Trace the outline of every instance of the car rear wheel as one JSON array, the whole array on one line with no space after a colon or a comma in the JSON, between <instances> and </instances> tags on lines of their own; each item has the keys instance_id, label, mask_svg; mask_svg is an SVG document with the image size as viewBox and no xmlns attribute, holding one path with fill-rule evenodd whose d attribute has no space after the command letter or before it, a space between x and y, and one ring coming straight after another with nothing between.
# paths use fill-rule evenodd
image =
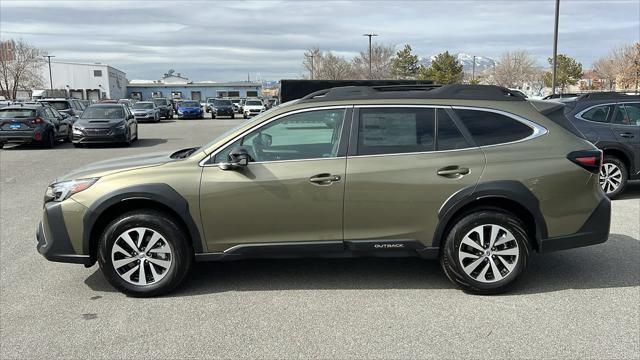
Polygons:
<instances>
[{"instance_id":1,"label":"car rear wheel","mask_svg":"<svg viewBox=\"0 0 640 360\"><path fill-rule=\"evenodd\" d=\"M495 294L504 292L516 281L526 268L530 251L529 238L520 220L516 217L508 213L494 210L479 210L461 218L450 230L446 238L440 260L441 265L448 278L456 285L468 292L478 294Z\"/></svg>"},{"instance_id":2,"label":"car rear wheel","mask_svg":"<svg viewBox=\"0 0 640 360\"><path fill-rule=\"evenodd\" d=\"M176 288L183 280L190 268L193 260L193 252L183 228L171 217L164 213L152 210L143 210L126 213L112 221L106 228L101 237L98 249L98 262L102 272L111 285L126 294L133 296L145 297L161 295L169 292Z\"/></svg>"},{"instance_id":3,"label":"car rear wheel","mask_svg":"<svg viewBox=\"0 0 640 360\"><path fill-rule=\"evenodd\" d=\"M628 178L628 171L625 164L619 158L612 156L605 156L599 177L599 182L602 189L609 198L614 199L622 192L626 186Z\"/></svg>"},{"instance_id":4,"label":"car rear wheel","mask_svg":"<svg viewBox=\"0 0 640 360\"><path fill-rule=\"evenodd\" d=\"M44 136L42 142L42 146L45 148L51 149L52 148L55 146L55 133L52 131L48 131Z\"/></svg>"},{"instance_id":5,"label":"car rear wheel","mask_svg":"<svg viewBox=\"0 0 640 360\"><path fill-rule=\"evenodd\" d=\"M214 119L216 118L216 116L214 112L211 113L211 118Z\"/></svg>"}]
</instances>

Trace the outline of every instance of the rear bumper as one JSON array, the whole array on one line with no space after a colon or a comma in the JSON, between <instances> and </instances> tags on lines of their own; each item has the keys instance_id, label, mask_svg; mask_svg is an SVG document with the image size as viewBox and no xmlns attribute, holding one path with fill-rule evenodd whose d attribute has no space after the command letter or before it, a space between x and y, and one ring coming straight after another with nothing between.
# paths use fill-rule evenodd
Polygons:
<instances>
[{"instance_id":1,"label":"rear bumper","mask_svg":"<svg viewBox=\"0 0 640 360\"><path fill-rule=\"evenodd\" d=\"M34 141L37 141L35 137L36 137L36 131L12 131L2 130L0 133L0 142L23 143Z\"/></svg>"},{"instance_id":2,"label":"rear bumper","mask_svg":"<svg viewBox=\"0 0 640 360\"><path fill-rule=\"evenodd\" d=\"M594 245L606 242L609 236L611 213L611 204L609 199L605 197L596 208L579 231L574 234L546 239L542 239L540 245L540 252L548 252L587 246Z\"/></svg>"},{"instance_id":3,"label":"rear bumper","mask_svg":"<svg viewBox=\"0 0 640 360\"><path fill-rule=\"evenodd\" d=\"M37 247L38 252L50 261L82 264L86 266L92 265L91 258L87 255L77 254L72 247L64 221L61 204L59 203L49 203L44 206L43 219L38 225L36 233Z\"/></svg>"}]
</instances>

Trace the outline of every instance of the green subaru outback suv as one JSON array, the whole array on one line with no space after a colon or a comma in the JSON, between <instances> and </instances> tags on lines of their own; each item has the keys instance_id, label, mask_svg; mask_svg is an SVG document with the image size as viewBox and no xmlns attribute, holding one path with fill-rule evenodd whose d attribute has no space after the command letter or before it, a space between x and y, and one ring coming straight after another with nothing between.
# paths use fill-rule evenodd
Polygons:
<instances>
[{"instance_id":1,"label":"green subaru outback suv","mask_svg":"<svg viewBox=\"0 0 640 360\"><path fill-rule=\"evenodd\" d=\"M607 241L610 221L610 202L599 187L598 174L603 155L564 118L562 104L527 100L498 86L452 85L433 89L416 87L346 87L323 90L265 112L203 146L167 154L118 159L94 164L59 178L46 189L43 217L37 231L38 251L48 260L92 265L97 261L108 282L123 292L137 296L153 296L172 291L185 277L194 261L218 261L260 257L306 257L411 256L439 259L447 278L466 291L483 294L500 293L522 275L532 254L596 244Z\"/></svg>"}]
</instances>

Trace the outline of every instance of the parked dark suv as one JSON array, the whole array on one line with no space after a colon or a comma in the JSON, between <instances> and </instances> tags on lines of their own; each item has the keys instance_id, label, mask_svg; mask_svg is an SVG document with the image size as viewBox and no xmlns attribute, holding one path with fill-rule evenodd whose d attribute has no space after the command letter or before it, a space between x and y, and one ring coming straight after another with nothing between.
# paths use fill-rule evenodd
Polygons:
<instances>
[{"instance_id":1,"label":"parked dark suv","mask_svg":"<svg viewBox=\"0 0 640 360\"><path fill-rule=\"evenodd\" d=\"M7 143L35 143L47 148L53 148L55 144L58 140L70 140L71 123L68 116L64 115L48 105L38 104L36 105L13 105L0 109L0 149Z\"/></svg>"},{"instance_id":2,"label":"parked dark suv","mask_svg":"<svg viewBox=\"0 0 640 360\"><path fill-rule=\"evenodd\" d=\"M629 95L618 93L593 93L583 95L567 105L567 115L585 136L589 140L604 152L604 163L600 173L600 184L607 195L611 198L618 196L624 189L628 180L640 179L640 95Z\"/></svg>"},{"instance_id":3,"label":"parked dark suv","mask_svg":"<svg viewBox=\"0 0 640 360\"><path fill-rule=\"evenodd\" d=\"M82 104L79 100L75 99L53 98L45 98L37 101L41 103L47 104L59 111L67 114L72 117L70 120L74 120L80 117L85 108L84 104Z\"/></svg>"},{"instance_id":4,"label":"parked dark suv","mask_svg":"<svg viewBox=\"0 0 640 360\"><path fill-rule=\"evenodd\" d=\"M165 98L153 98L152 102L153 101L155 105L159 108L161 118L170 119L172 119L174 115L174 111L173 104L169 99Z\"/></svg>"}]
</instances>

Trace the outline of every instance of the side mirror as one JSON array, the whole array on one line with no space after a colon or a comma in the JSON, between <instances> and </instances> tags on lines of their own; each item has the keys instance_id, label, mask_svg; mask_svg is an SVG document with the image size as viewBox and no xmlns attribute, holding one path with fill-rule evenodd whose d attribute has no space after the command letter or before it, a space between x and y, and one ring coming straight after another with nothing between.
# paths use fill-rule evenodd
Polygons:
<instances>
[{"instance_id":1,"label":"side mirror","mask_svg":"<svg viewBox=\"0 0 640 360\"><path fill-rule=\"evenodd\" d=\"M251 158L251 157L245 148L239 147L231 150L229 154L229 162L220 163L219 165L220 169L225 170L236 170L247 166Z\"/></svg>"}]
</instances>

